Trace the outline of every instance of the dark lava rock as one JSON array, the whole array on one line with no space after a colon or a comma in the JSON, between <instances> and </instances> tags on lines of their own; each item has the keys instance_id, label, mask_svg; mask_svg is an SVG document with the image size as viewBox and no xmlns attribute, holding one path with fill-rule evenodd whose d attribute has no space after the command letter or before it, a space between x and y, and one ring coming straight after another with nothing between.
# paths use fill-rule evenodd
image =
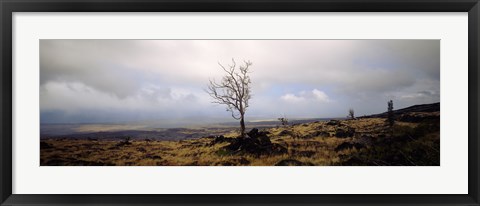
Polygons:
<instances>
[{"instance_id":1,"label":"dark lava rock","mask_svg":"<svg viewBox=\"0 0 480 206\"><path fill-rule=\"evenodd\" d=\"M370 135L362 135L362 136L354 140L355 142L368 146L372 145L374 141L374 138Z\"/></svg>"},{"instance_id":2,"label":"dark lava rock","mask_svg":"<svg viewBox=\"0 0 480 206\"><path fill-rule=\"evenodd\" d=\"M331 136L329 132L321 131L319 131L319 133L318 131L316 135L322 137L330 137Z\"/></svg>"},{"instance_id":3,"label":"dark lava rock","mask_svg":"<svg viewBox=\"0 0 480 206\"><path fill-rule=\"evenodd\" d=\"M358 149L366 147L365 146L359 143L355 143L345 142L341 144L335 148L335 152L338 152L346 149L350 149L354 148Z\"/></svg>"},{"instance_id":4,"label":"dark lava rock","mask_svg":"<svg viewBox=\"0 0 480 206\"><path fill-rule=\"evenodd\" d=\"M406 122L414 122L414 123L423 121L424 118L420 116L417 116L408 114L404 114L400 116L399 121Z\"/></svg>"},{"instance_id":5,"label":"dark lava rock","mask_svg":"<svg viewBox=\"0 0 480 206\"><path fill-rule=\"evenodd\" d=\"M327 122L326 125L335 126L339 126L340 125L340 121L336 120L331 120Z\"/></svg>"},{"instance_id":6,"label":"dark lava rock","mask_svg":"<svg viewBox=\"0 0 480 206\"><path fill-rule=\"evenodd\" d=\"M249 132L247 133L249 137L254 139L258 139L262 145L271 144L270 140L268 136L269 132L264 131L260 131L256 128L254 128Z\"/></svg>"},{"instance_id":7,"label":"dark lava rock","mask_svg":"<svg viewBox=\"0 0 480 206\"><path fill-rule=\"evenodd\" d=\"M373 165L360 159L356 157L350 157L352 158L349 158L345 161L341 162L340 165L345 166L371 166Z\"/></svg>"},{"instance_id":8,"label":"dark lava rock","mask_svg":"<svg viewBox=\"0 0 480 206\"><path fill-rule=\"evenodd\" d=\"M281 131L278 135L281 136L293 136L293 132L289 130L285 130Z\"/></svg>"},{"instance_id":9,"label":"dark lava rock","mask_svg":"<svg viewBox=\"0 0 480 206\"><path fill-rule=\"evenodd\" d=\"M227 153L233 154L236 153L245 153L252 154L257 156L262 155L268 155L283 154L287 153L287 149L279 144L271 143L270 139L266 132L260 132L255 128L248 132L249 138L236 138L232 140L230 144L222 148Z\"/></svg>"},{"instance_id":10,"label":"dark lava rock","mask_svg":"<svg viewBox=\"0 0 480 206\"><path fill-rule=\"evenodd\" d=\"M305 135L304 138L309 139L307 138L322 137L330 137L330 133L323 131L315 131L315 132Z\"/></svg>"},{"instance_id":11,"label":"dark lava rock","mask_svg":"<svg viewBox=\"0 0 480 206\"><path fill-rule=\"evenodd\" d=\"M310 163L306 163L293 159L284 159L286 160L282 160L275 164L275 166L312 166L314 165Z\"/></svg>"},{"instance_id":12,"label":"dark lava rock","mask_svg":"<svg viewBox=\"0 0 480 206\"><path fill-rule=\"evenodd\" d=\"M271 154L284 154L288 153L288 149L283 146L282 145L273 143L270 150Z\"/></svg>"},{"instance_id":13,"label":"dark lava rock","mask_svg":"<svg viewBox=\"0 0 480 206\"><path fill-rule=\"evenodd\" d=\"M425 121L439 119L439 117L440 116L429 113L423 114L408 113L404 113L406 114L402 114L399 118L399 121L406 122L410 122L417 123Z\"/></svg>"},{"instance_id":14,"label":"dark lava rock","mask_svg":"<svg viewBox=\"0 0 480 206\"><path fill-rule=\"evenodd\" d=\"M345 128L347 129L338 128L336 131L335 136L339 138L353 137L355 133L355 129L353 128Z\"/></svg>"},{"instance_id":15,"label":"dark lava rock","mask_svg":"<svg viewBox=\"0 0 480 206\"><path fill-rule=\"evenodd\" d=\"M62 158L60 159L54 158L47 161L46 161L44 165L53 166L115 166L115 164L109 162L95 161L90 161L80 160L73 158Z\"/></svg>"},{"instance_id":16,"label":"dark lava rock","mask_svg":"<svg viewBox=\"0 0 480 206\"><path fill-rule=\"evenodd\" d=\"M259 131L257 128L252 128L254 129L250 129L252 130L248 132L247 135L252 138L256 137L258 135Z\"/></svg>"},{"instance_id":17,"label":"dark lava rock","mask_svg":"<svg viewBox=\"0 0 480 206\"><path fill-rule=\"evenodd\" d=\"M205 145L201 142L191 142L185 145L196 148L204 146Z\"/></svg>"},{"instance_id":18,"label":"dark lava rock","mask_svg":"<svg viewBox=\"0 0 480 206\"><path fill-rule=\"evenodd\" d=\"M40 149L47 149L54 148L52 145L46 142L42 142L44 141L40 142Z\"/></svg>"},{"instance_id":19,"label":"dark lava rock","mask_svg":"<svg viewBox=\"0 0 480 206\"><path fill-rule=\"evenodd\" d=\"M199 161L194 161L189 163L188 163L182 166L200 166L198 162Z\"/></svg>"},{"instance_id":20,"label":"dark lava rock","mask_svg":"<svg viewBox=\"0 0 480 206\"><path fill-rule=\"evenodd\" d=\"M140 147L136 149L136 151L143 152L143 153L147 152L145 148L141 147Z\"/></svg>"},{"instance_id":21,"label":"dark lava rock","mask_svg":"<svg viewBox=\"0 0 480 206\"><path fill-rule=\"evenodd\" d=\"M211 141L210 145L214 145L218 143L222 143L228 140L222 135L218 136L215 136L213 140Z\"/></svg>"},{"instance_id":22,"label":"dark lava rock","mask_svg":"<svg viewBox=\"0 0 480 206\"><path fill-rule=\"evenodd\" d=\"M287 152L286 148L280 145L271 143L262 142L257 139L249 138L237 138L236 140L231 143L231 144L224 147L224 149L225 149L232 152L233 153L237 153L242 152L251 154L259 156L260 155L264 155L283 154Z\"/></svg>"},{"instance_id":23,"label":"dark lava rock","mask_svg":"<svg viewBox=\"0 0 480 206\"><path fill-rule=\"evenodd\" d=\"M226 161L220 162L219 165L226 166L231 166L246 165L250 164L250 160L249 162L246 158L242 157L238 159L234 159Z\"/></svg>"},{"instance_id":24,"label":"dark lava rock","mask_svg":"<svg viewBox=\"0 0 480 206\"><path fill-rule=\"evenodd\" d=\"M129 145L133 144L132 143L128 141L123 141L118 143L114 146L119 147Z\"/></svg>"},{"instance_id":25,"label":"dark lava rock","mask_svg":"<svg viewBox=\"0 0 480 206\"><path fill-rule=\"evenodd\" d=\"M225 139L226 138L222 135L218 136L217 135L214 139L215 142L223 142Z\"/></svg>"},{"instance_id":26,"label":"dark lava rock","mask_svg":"<svg viewBox=\"0 0 480 206\"><path fill-rule=\"evenodd\" d=\"M324 147L328 145L324 142L314 141L305 141L303 142L305 146L310 147Z\"/></svg>"},{"instance_id":27,"label":"dark lava rock","mask_svg":"<svg viewBox=\"0 0 480 206\"><path fill-rule=\"evenodd\" d=\"M144 158L151 159L163 159L161 157L157 155L148 154L144 156L146 157Z\"/></svg>"},{"instance_id":28,"label":"dark lava rock","mask_svg":"<svg viewBox=\"0 0 480 206\"><path fill-rule=\"evenodd\" d=\"M237 161L242 165L246 165L250 164L250 160L249 162L246 158L242 157L241 158L236 160Z\"/></svg>"},{"instance_id":29,"label":"dark lava rock","mask_svg":"<svg viewBox=\"0 0 480 206\"><path fill-rule=\"evenodd\" d=\"M297 151L296 150L295 155L300 156L307 157L311 157L315 155L317 153L314 151Z\"/></svg>"}]
</instances>

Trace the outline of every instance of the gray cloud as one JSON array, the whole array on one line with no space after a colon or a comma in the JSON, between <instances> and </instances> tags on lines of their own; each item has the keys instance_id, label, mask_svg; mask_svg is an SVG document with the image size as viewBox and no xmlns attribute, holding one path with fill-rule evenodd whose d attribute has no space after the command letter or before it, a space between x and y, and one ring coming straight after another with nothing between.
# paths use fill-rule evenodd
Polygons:
<instances>
[{"instance_id":1,"label":"gray cloud","mask_svg":"<svg viewBox=\"0 0 480 206\"><path fill-rule=\"evenodd\" d=\"M211 78L220 79L223 74L217 63L229 64L234 57L239 63L243 60L249 60L253 62L251 78L253 95L247 118L274 118L282 114L287 114L292 117L330 117L345 116L349 108L355 108L357 114L367 114L381 112L386 108L386 101L393 98L396 108L424 103L438 102L440 98L440 41L436 40L40 40L40 108L42 122L76 122L115 121L119 119L127 121L174 119L202 118L207 119L228 119L229 115L224 110L224 106L211 104L211 99L203 90Z\"/></svg>"}]
</instances>

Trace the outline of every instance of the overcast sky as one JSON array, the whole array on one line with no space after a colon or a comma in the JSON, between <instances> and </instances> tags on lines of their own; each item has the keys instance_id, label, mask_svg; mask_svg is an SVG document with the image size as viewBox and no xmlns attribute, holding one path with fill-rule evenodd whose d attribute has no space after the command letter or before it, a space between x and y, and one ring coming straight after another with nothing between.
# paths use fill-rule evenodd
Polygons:
<instances>
[{"instance_id":1,"label":"overcast sky","mask_svg":"<svg viewBox=\"0 0 480 206\"><path fill-rule=\"evenodd\" d=\"M346 117L349 108L353 108L357 116L383 112L387 110L387 101L393 99L395 109L418 104L440 102L440 41L436 40L40 40L40 101L41 123L94 123L152 121L186 124L192 121L234 121L223 105L211 104L212 100L205 91L209 79L220 80L224 74L218 63L230 65L233 57L239 65L243 60L251 60L252 97L245 120L274 119L284 115L288 118Z\"/></svg>"}]
</instances>

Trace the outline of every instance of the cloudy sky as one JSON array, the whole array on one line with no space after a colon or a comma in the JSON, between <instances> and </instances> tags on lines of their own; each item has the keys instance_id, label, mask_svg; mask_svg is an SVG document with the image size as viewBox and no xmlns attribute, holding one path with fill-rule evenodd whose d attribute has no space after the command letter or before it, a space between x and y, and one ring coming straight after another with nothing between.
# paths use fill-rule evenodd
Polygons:
<instances>
[{"instance_id":1,"label":"cloudy sky","mask_svg":"<svg viewBox=\"0 0 480 206\"><path fill-rule=\"evenodd\" d=\"M40 105L41 123L105 123L151 121L162 123L188 124L193 121L234 121L223 105L211 104L212 100L205 91L209 79L220 80L224 73L217 63L229 65L234 57L238 64L245 60L251 61L252 96L245 120L274 119L281 116L292 118L346 117L349 108L353 108L357 116L385 112L388 100L393 99L395 109L413 105L440 101L440 41L436 40L40 40Z\"/></svg>"}]
</instances>

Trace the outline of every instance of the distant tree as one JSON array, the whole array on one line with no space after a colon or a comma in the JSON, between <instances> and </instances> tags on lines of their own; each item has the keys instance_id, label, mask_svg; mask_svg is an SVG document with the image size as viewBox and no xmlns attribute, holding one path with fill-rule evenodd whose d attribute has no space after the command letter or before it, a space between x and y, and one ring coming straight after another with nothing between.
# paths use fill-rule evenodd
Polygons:
<instances>
[{"instance_id":1,"label":"distant tree","mask_svg":"<svg viewBox=\"0 0 480 206\"><path fill-rule=\"evenodd\" d=\"M125 141L122 141L115 145L118 146L123 146L132 144L130 141L131 137L130 136L126 136L124 140Z\"/></svg>"},{"instance_id":2,"label":"distant tree","mask_svg":"<svg viewBox=\"0 0 480 206\"><path fill-rule=\"evenodd\" d=\"M281 123L282 126L288 126L289 122L288 124L288 119L285 117L280 117L282 118L278 118L278 119Z\"/></svg>"},{"instance_id":3,"label":"distant tree","mask_svg":"<svg viewBox=\"0 0 480 206\"><path fill-rule=\"evenodd\" d=\"M244 118L246 110L249 105L249 100L251 96L250 86L251 82L249 75L249 69L252 64L250 61L244 61L244 65L238 66L238 68L234 59L232 59L233 64L226 67L219 63L218 62L219 66L223 69L226 74L222 79L222 81L218 83L210 79L207 92L214 100L212 103L222 104L227 106L226 111L230 111L233 118L240 121L241 137L245 137L245 127Z\"/></svg>"},{"instance_id":4,"label":"distant tree","mask_svg":"<svg viewBox=\"0 0 480 206\"><path fill-rule=\"evenodd\" d=\"M351 107L349 110L349 114L348 114L347 118L351 119L355 119L354 111Z\"/></svg>"},{"instance_id":5,"label":"distant tree","mask_svg":"<svg viewBox=\"0 0 480 206\"><path fill-rule=\"evenodd\" d=\"M390 127L393 127L395 119L394 121L393 103L393 102L391 99L389 102L388 100L387 120L387 121Z\"/></svg>"}]
</instances>

